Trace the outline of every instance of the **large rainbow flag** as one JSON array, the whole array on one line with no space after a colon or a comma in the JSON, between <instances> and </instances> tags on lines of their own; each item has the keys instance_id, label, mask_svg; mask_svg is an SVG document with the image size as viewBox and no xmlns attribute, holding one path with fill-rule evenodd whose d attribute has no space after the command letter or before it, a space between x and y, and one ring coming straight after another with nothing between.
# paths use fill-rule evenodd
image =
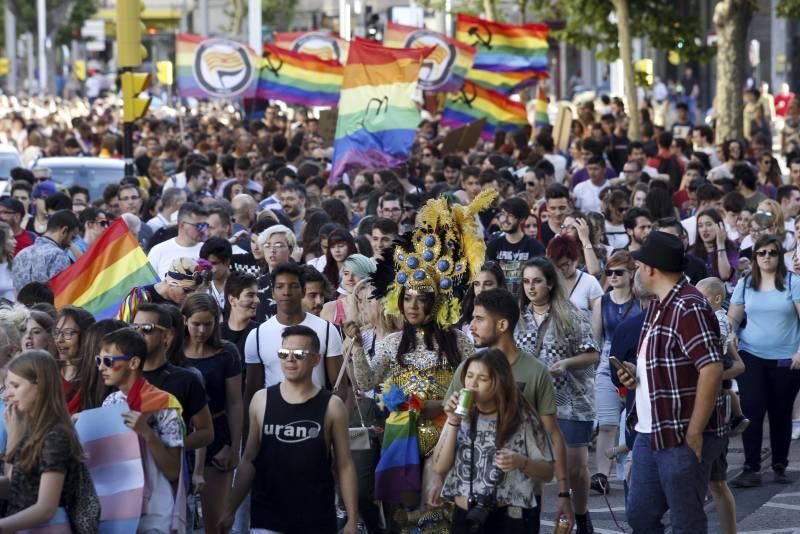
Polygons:
<instances>
[{"instance_id":1,"label":"large rainbow flag","mask_svg":"<svg viewBox=\"0 0 800 534\"><path fill-rule=\"evenodd\" d=\"M417 105L412 99L423 60L432 52L432 48L392 49L367 40L357 40L350 43L348 62L344 70L344 80L339 104L334 146L333 167L329 180L334 183L348 170L356 168L390 168L399 166L406 161L415 138L420 115Z\"/></svg>"},{"instance_id":2,"label":"large rainbow flag","mask_svg":"<svg viewBox=\"0 0 800 534\"><path fill-rule=\"evenodd\" d=\"M274 44L282 48L298 52L310 54L326 60L335 60L345 64L348 56L349 44L348 42L336 36L324 31L309 31L307 32L278 32L274 34Z\"/></svg>"},{"instance_id":3,"label":"large rainbow flag","mask_svg":"<svg viewBox=\"0 0 800 534\"><path fill-rule=\"evenodd\" d=\"M342 83L343 67L338 61L321 59L314 55L287 50L270 44L265 44L263 62L257 92L258 98L274 99L289 103L306 106L335 107L338 102Z\"/></svg>"},{"instance_id":4,"label":"large rainbow flag","mask_svg":"<svg viewBox=\"0 0 800 534\"><path fill-rule=\"evenodd\" d=\"M449 95L442 115L441 124L453 128L461 127L482 118L486 121L481 137L487 140L493 139L497 130L514 131L529 125L525 106L521 103L515 101L500 93L486 89L472 82L467 79L460 93Z\"/></svg>"},{"instance_id":5,"label":"large rainbow flag","mask_svg":"<svg viewBox=\"0 0 800 534\"><path fill-rule=\"evenodd\" d=\"M414 411L392 411L386 420L382 445L382 453L375 472L375 498L381 500L394 503L401 502L403 493L411 491L420 491L422 474L417 422L418 414Z\"/></svg>"},{"instance_id":6,"label":"large rainbow flag","mask_svg":"<svg viewBox=\"0 0 800 534\"><path fill-rule=\"evenodd\" d=\"M82 307L93 314L97 320L115 317L124 299L131 288L155 283L159 280L158 276L123 219L119 218L104 231L101 235L75 263L48 281L55 295L55 305L59 307L70 305Z\"/></svg>"},{"instance_id":7,"label":"large rainbow flag","mask_svg":"<svg viewBox=\"0 0 800 534\"><path fill-rule=\"evenodd\" d=\"M178 33L176 37L176 80L178 96L208 99L233 99L242 97L245 93L254 89L262 59L252 49L241 43L230 39L208 38L197 35Z\"/></svg>"},{"instance_id":8,"label":"large rainbow flag","mask_svg":"<svg viewBox=\"0 0 800 534\"><path fill-rule=\"evenodd\" d=\"M434 51L425 60L420 71L419 82L420 88L427 91L440 92L454 92L459 90L463 84L464 78L472 66L476 52L475 48L467 45L437 32L388 22L386 25L383 42L385 46L395 48L422 48L433 47Z\"/></svg>"},{"instance_id":9,"label":"large rainbow flag","mask_svg":"<svg viewBox=\"0 0 800 534\"><path fill-rule=\"evenodd\" d=\"M467 74L466 78L488 89L508 95L519 91L524 88L535 84L540 78L537 74L529 72L496 72L472 68Z\"/></svg>"},{"instance_id":10,"label":"large rainbow flag","mask_svg":"<svg viewBox=\"0 0 800 534\"><path fill-rule=\"evenodd\" d=\"M525 71L542 74L547 72L548 30L547 24L528 24L520 26L494 22L463 14L458 14L456 30L456 39L477 48L478 52L474 62L474 68L498 72L515 71L520 72Z\"/></svg>"}]
</instances>

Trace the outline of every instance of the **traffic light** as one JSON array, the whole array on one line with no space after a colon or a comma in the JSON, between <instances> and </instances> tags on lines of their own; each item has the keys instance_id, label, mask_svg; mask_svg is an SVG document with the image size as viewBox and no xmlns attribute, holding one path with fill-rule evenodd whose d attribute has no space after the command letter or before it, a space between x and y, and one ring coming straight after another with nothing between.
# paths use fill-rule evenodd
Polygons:
<instances>
[{"instance_id":1,"label":"traffic light","mask_svg":"<svg viewBox=\"0 0 800 534\"><path fill-rule=\"evenodd\" d=\"M119 67L138 67L147 56L147 52L142 43L142 39L146 33L146 29L141 19L141 14L144 9L144 0L117 0L117 20L116 24L117 30L117 41L118 47L117 51Z\"/></svg>"},{"instance_id":2,"label":"traffic light","mask_svg":"<svg viewBox=\"0 0 800 534\"><path fill-rule=\"evenodd\" d=\"M157 78L159 82L163 85L169 86L173 85L173 62L166 60L164 61L160 61L156 63L157 73Z\"/></svg>"},{"instance_id":3,"label":"traffic light","mask_svg":"<svg viewBox=\"0 0 800 534\"><path fill-rule=\"evenodd\" d=\"M121 81L123 96L123 121L126 123L131 123L141 117L146 113L150 103L151 98L141 98L137 95L148 88L150 81L150 73L125 72L121 74Z\"/></svg>"}]
</instances>

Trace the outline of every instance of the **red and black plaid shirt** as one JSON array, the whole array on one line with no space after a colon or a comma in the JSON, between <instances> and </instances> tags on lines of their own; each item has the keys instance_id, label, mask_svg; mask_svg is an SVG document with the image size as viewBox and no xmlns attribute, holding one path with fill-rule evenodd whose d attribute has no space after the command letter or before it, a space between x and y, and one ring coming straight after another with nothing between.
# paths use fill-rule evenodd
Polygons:
<instances>
[{"instance_id":1,"label":"red and black plaid shirt","mask_svg":"<svg viewBox=\"0 0 800 534\"><path fill-rule=\"evenodd\" d=\"M670 291L662 302L652 301L646 313L645 322L639 341L640 349L645 335L649 335L646 357L646 370L649 384L652 422L651 445L655 450L679 446L683 443L694 407L699 371L705 365L722 362L719 327L711 306L698 290L683 277ZM723 437L726 433L724 398L721 392L717 395L714 410L704 431ZM627 420L628 429L633 431L637 420L635 404Z\"/></svg>"}]
</instances>

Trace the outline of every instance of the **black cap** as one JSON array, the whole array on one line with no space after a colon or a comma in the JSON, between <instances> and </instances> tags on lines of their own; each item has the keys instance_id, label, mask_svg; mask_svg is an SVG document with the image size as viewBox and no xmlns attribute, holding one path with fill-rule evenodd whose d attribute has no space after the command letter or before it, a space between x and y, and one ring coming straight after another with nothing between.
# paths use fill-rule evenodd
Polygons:
<instances>
[{"instance_id":1,"label":"black cap","mask_svg":"<svg viewBox=\"0 0 800 534\"><path fill-rule=\"evenodd\" d=\"M25 216L25 210L24 205L20 201L10 197L2 197L0 200L0 206L4 207L15 212L19 214L23 217Z\"/></svg>"},{"instance_id":2,"label":"black cap","mask_svg":"<svg viewBox=\"0 0 800 534\"><path fill-rule=\"evenodd\" d=\"M682 240L674 235L658 231L652 231L647 237L639 250L632 252L632 256L637 260L642 263L665 272L674 273L679 273L685 270L687 264L687 260Z\"/></svg>"}]
</instances>

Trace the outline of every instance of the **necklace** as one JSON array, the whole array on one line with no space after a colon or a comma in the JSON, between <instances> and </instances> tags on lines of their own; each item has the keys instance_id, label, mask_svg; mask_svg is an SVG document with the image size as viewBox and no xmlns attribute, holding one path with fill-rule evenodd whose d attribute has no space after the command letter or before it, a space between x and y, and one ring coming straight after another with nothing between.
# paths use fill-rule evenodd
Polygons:
<instances>
[{"instance_id":1,"label":"necklace","mask_svg":"<svg viewBox=\"0 0 800 534\"><path fill-rule=\"evenodd\" d=\"M482 411L476 407L476 410L482 415L491 415L495 413L496 413L497 410L496 409L491 411L486 412Z\"/></svg>"}]
</instances>

